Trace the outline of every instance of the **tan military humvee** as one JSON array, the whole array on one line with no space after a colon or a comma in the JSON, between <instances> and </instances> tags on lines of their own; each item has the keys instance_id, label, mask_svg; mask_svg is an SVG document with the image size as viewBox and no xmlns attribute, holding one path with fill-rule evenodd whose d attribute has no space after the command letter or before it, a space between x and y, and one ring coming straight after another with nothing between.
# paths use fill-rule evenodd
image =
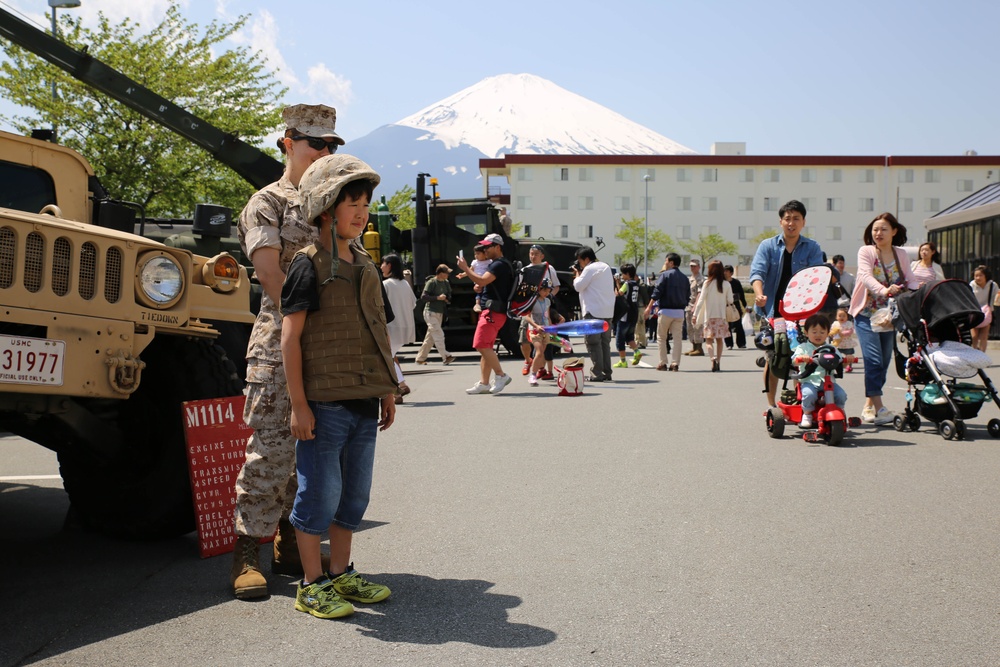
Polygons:
<instances>
[{"instance_id":1,"label":"tan military humvee","mask_svg":"<svg viewBox=\"0 0 1000 667\"><path fill-rule=\"evenodd\" d=\"M134 217L127 206L104 197L90 164L74 150L0 131L0 429L21 435L58 452L65 487L77 514L88 525L113 533L141 537L163 536L194 529L181 417L181 401L236 395L243 389L226 354L214 342L219 332L210 322L252 324L247 273L227 252L208 259L130 233ZM117 230L94 223L118 220Z\"/></svg>"}]
</instances>

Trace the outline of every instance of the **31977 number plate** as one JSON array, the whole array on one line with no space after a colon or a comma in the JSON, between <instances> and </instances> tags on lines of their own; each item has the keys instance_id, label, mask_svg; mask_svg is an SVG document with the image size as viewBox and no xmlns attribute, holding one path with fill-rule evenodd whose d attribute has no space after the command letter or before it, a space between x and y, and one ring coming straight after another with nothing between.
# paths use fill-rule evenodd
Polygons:
<instances>
[{"instance_id":1,"label":"31977 number plate","mask_svg":"<svg viewBox=\"0 0 1000 667\"><path fill-rule=\"evenodd\" d=\"M63 382L63 372L65 352L65 341L0 335L0 383L62 386Z\"/></svg>"}]
</instances>

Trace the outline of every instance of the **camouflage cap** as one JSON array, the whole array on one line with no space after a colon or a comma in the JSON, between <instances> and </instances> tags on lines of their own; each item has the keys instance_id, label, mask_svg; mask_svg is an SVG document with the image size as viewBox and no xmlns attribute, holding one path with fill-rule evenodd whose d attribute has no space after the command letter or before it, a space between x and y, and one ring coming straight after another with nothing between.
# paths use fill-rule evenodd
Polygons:
<instances>
[{"instance_id":1,"label":"camouflage cap","mask_svg":"<svg viewBox=\"0 0 1000 667\"><path fill-rule=\"evenodd\" d=\"M308 167L300 180L299 189L302 213L305 220L311 221L333 205L344 185L355 180L367 180L372 182L373 188L379 184L380 176L368 165L356 157L346 154L334 154L321 157Z\"/></svg>"},{"instance_id":2,"label":"camouflage cap","mask_svg":"<svg viewBox=\"0 0 1000 667\"><path fill-rule=\"evenodd\" d=\"M342 146L345 142L335 131L336 119L336 109L325 105L314 105L300 104L287 107L282 111L282 116L286 124L286 129L294 129L306 136L311 137L333 139Z\"/></svg>"}]
</instances>

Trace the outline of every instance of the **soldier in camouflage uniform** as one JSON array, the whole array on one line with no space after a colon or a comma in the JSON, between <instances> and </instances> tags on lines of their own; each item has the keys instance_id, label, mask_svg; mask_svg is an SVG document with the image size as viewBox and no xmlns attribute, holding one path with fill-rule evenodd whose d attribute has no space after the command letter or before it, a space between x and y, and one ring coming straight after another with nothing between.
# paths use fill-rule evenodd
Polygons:
<instances>
[{"instance_id":1,"label":"soldier in camouflage uniform","mask_svg":"<svg viewBox=\"0 0 1000 667\"><path fill-rule=\"evenodd\" d=\"M287 519L295 493L295 440L290 431L290 407L280 349L282 315L279 311L281 289L288 266L297 251L312 244L318 237L318 229L302 217L297 187L304 172L317 159L335 152L345 141L335 133L336 110L323 105L296 105L284 109L285 136L277 141L279 148L286 156L286 169L280 180L267 186L252 196L240 216L238 235L243 252L252 262L263 292L260 310L252 331L247 352L247 384L244 420L254 431L246 446L246 461L237 479L234 525L236 536L231 582L236 597L245 599L267 595L267 583L260 571L258 541L279 532L274 541L273 572L293 574L302 572L294 532Z\"/></svg>"},{"instance_id":2,"label":"soldier in camouflage uniform","mask_svg":"<svg viewBox=\"0 0 1000 667\"><path fill-rule=\"evenodd\" d=\"M691 297L689 305L685 310L688 340L693 344L692 349L684 353L685 356L704 356L702 328L695 325L694 320L694 308L706 278L700 271L701 267L699 259L692 259L689 264L692 274L689 278Z\"/></svg>"}]
</instances>

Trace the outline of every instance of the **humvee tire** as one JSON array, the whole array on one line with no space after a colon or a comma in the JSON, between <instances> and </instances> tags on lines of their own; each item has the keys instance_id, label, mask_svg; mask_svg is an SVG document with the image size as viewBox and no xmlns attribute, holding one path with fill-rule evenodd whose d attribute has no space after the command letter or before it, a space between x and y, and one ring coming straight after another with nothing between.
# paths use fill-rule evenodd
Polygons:
<instances>
[{"instance_id":1,"label":"humvee tire","mask_svg":"<svg viewBox=\"0 0 1000 667\"><path fill-rule=\"evenodd\" d=\"M160 336L141 354L146 364L139 389L125 401L79 399L82 406L108 422L108 429L120 435L127 446L113 461L101 461L86 445L74 446L72 442L57 449L64 485L76 516L85 527L110 535L132 539L159 539L173 537L195 530L195 522L182 419L182 402L238 395L243 392L243 382L222 349L211 341L180 337Z\"/></svg>"}]
</instances>

